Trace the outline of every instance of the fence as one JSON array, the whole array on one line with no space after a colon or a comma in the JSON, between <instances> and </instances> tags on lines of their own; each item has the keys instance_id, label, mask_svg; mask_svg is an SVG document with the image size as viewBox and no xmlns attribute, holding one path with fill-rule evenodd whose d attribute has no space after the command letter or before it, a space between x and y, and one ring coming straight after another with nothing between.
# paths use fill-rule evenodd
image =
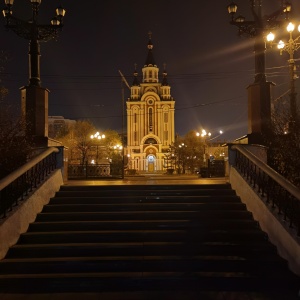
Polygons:
<instances>
[{"instance_id":1,"label":"fence","mask_svg":"<svg viewBox=\"0 0 300 300\"><path fill-rule=\"evenodd\" d=\"M235 145L231 148L235 151L235 160L233 165L247 181L253 189L254 189L260 194L261 198L265 201L266 205L270 205L273 209L277 207L278 214L283 220L289 222L289 226L296 229L298 237L300 234L300 190L271 168L242 146Z\"/></svg>"},{"instance_id":2,"label":"fence","mask_svg":"<svg viewBox=\"0 0 300 300\"><path fill-rule=\"evenodd\" d=\"M37 156L33 159L0 181L0 218L5 218L8 211L11 211L13 207L18 205L20 201L23 201L29 193L36 189L39 184L44 181L47 176L54 170L57 168L57 153L59 153L59 149L52 147Z\"/></svg>"}]
</instances>

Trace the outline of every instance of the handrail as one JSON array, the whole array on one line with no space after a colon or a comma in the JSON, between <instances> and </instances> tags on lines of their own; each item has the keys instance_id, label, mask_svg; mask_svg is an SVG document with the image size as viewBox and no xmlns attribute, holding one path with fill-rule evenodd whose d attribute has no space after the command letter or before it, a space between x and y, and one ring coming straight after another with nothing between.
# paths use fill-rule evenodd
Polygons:
<instances>
[{"instance_id":1,"label":"handrail","mask_svg":"<svg viewBox=\"0 0 300 300\"><path fill-rule=\"evenodd\" d=\"M282 217L283 221L289 220L289 224L290 228L294 227L297 231L297 235L300 236L300 189L287 180L281 175L267 165L248 150L242 145L233 145L231 149L236 151L234 167L244 176L250 185L254 188L258 188L258 193L260 193L262 200L266 200L267 205L271 202L273 210L276 206L278 210L278 215Z\"/></svg>"},{"instance_id":2,"label":"handrail","mask_svg":"<svg viewBox=\"0 0 300 300\"><path fill-rule=\"evenodd\" d=\"M264 172L270 177L277 182L282 186L297 199L300 200L300 189L294 185L289 181L269 166L263 162L259 159L257 157L244 147L240 145L233 145L232 148L233 150L237 149L240 152L246 157L252 161Z\"/></svg>"},{"instance_id":3,"label":"handrail","mask_svg":"<svg viewBox=\"0 0 300 300\"><path fill-rule=\"evenodd\" d=\"M5 177L4 178L0 180L0 191L6 187L9 184L15 180L20 176L30 169L39 162L48 156L52 153L58 153L59 151L60 150L54 147L50 147L52 148L49 148L45 151L38 155L28 162Z\"/></svg>"},{"instance_id":4,"label":"handrail","mask_svg":"<svg viewBox=\"0 0 300 300\"><path fill-rule=\"evenodd\" d=\"M31 160L4 178L0 180L0 217L5 218L8 211L12 210L12 207L18 205L19 201L24 199L24 197L41 183L57 166L56 154L59 153L59 149L54 147L50 147L42 153L38 155Z\"/></svg>"}]
</instances>

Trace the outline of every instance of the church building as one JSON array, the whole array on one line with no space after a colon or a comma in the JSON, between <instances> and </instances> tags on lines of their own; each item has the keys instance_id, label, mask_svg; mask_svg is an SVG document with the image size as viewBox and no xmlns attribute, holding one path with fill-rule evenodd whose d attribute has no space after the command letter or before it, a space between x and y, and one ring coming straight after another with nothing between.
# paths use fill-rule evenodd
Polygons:
<instances>
[{"instance_id":1,"label":"church building","mask_svg":"<svg viewBox=\"0 0 300 300\"><path fill-rule=\"evenodd\" d=\"M127 143L126 154L128 158L128 169L135 169L139 173L160 173L165 171L165 155L168 151L175 140L175 131L174 120L175 102L170 93L170 87L168 83L165 67L160 80L159 69L155 62L153 54L153 46L151 38L151 34L149 34L148 51L146 61L142 70L142 81L139 80L137 71L135 69L133 82L130 88L131 92L130 98L126 101L127 117Z\"/></svg>"}]
</instances>

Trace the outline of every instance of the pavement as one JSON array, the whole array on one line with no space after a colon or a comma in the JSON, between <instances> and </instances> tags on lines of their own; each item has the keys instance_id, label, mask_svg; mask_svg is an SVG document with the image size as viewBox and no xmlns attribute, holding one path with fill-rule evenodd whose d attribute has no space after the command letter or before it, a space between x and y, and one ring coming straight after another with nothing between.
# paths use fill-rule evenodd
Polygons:
<instances>
[{"instance_id":1,"label":"pavement","mask_svg":"<svg viewBox=\"0 0 300 300\"><path fill-rule=\"evenodd\" d=\"M125 176L124 179L119 179L109 178L93 180L94 179L82 180L69 180L64 183L64 185L172 185L191 184L195 185L208 184L223 184L229 182L229 177L224 177L202 178L197 175L177 175L155 174L146 174L148 175L132 176Z\"/></svg>"}]
</instances>

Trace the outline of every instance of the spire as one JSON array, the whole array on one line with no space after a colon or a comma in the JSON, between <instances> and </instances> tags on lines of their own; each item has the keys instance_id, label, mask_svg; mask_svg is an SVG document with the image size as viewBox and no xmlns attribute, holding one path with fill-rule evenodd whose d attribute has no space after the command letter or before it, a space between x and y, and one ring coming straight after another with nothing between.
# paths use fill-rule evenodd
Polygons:
<instances>
[{"instance_id":1,"label":"spire","mask_svg":"<svg viewBox=\"0 0 300 300\"><path fill-rule=\"evenodd\" d=\"M169 85L167 79L166 65L164 62L164 68L163 75L162 86L168 86Z\"/></svg>"},{"instance_id":2,"label":"spire","mask_svg":"<svg viewBox=\"0 0 300 300\"><path fill-rule=\"evenodd\" d=\"M132 86L139 86L140 85L137 77L138 75L136 68L137 70L137 64L134 64L135 68L133 75L134 75L134 78Z\"/></svg>"},{"instance_id":3,"label":"spire","mask_svg":"<svg viewBox=\"0 0 300 300\"><path fill-rule=\"evenodd\" d=\"M145 64L145 66L150 66L150 65L154 66L156 65L153 57L153 51L152 53L153 45L151 40L152 34L152 33L150 30L148 34L149 35L149 39L147 47L148 49L148 53L147 58Z\"/></svg>"}]
</instances>

